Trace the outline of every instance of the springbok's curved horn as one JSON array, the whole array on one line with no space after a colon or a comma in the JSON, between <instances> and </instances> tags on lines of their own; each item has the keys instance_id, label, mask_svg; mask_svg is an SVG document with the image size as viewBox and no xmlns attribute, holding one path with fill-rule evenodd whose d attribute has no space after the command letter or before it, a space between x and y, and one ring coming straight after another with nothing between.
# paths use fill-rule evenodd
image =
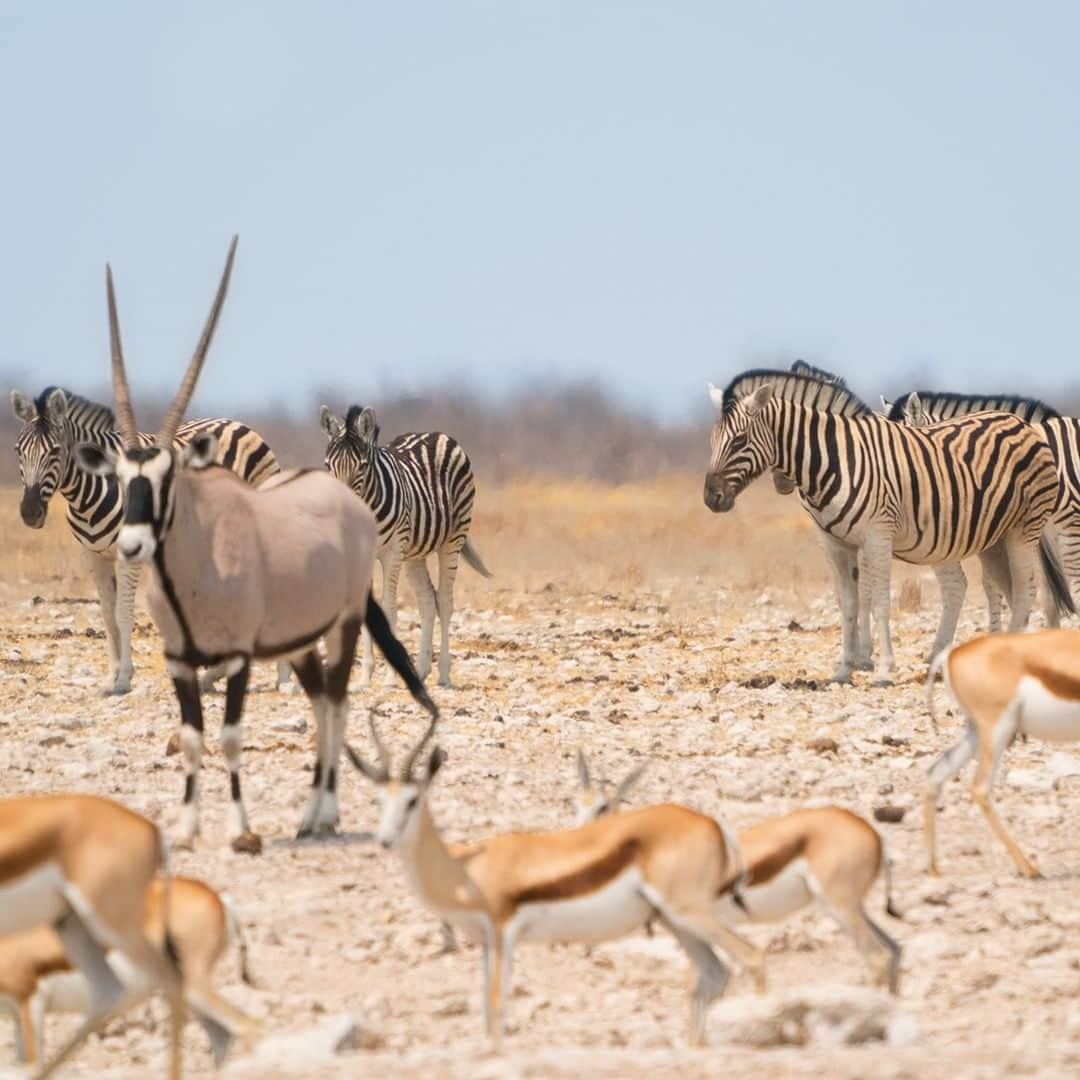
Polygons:
<instances>
[{"instance_id":1,"label":"springbok's curved horn","mask_svg":"<svg viewBox=\"0 0 1080 1080\"><path fill-rule=\"evenodd\" d=\"M369 730L378 755L379 766L383 779L389 779L391 763L389 752L378 731L375 718L377 714L375 707L371 707L368 714Z\"/></svg>"},{"instance_id":2,"label":"springbok's curved horn","mask_svg":"<svg viewBox=\"0 0 1080 1080\"><path fill-rule=\"evenodd\" d=\"M412 776L412 770L424 747L435 731L437 720L433 718L419 741L407 757L401 769L400 777L402 781L409 781Z\"/></svg>"},{"instance_id":3,"label":"springbok's curved horn","mask_svg":"<svg viewBox=\"0 0 1080 1080\"><path fill-rule=\"evenodd\" d=\"M192 396L217 324L227 291L239 236L234 235L230 245L224 270L211 310L183 380L164 420L158 438L158 443L167 446L171 444Z\"/></svg>"},{"instance_id":4,"label":"springbok's curved horn","mask_svg":"<svg viewBox=\"0 0 1080 1080\"><path fill-rule=\"evenodd\" d=\"M115 408L119 430L125 447L137 442L137 428L134 416L124 362L111 267L108 263L106 269L107 301L109 323L113 392Z\"/></svg>"}]
</instances>

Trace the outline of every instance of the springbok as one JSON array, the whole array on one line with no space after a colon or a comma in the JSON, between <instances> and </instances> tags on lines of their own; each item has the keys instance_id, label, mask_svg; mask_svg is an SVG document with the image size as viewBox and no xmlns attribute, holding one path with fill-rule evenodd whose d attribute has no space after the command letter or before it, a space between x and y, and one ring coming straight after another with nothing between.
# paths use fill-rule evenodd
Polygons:
<instances>
[{"instance_id":1,"label":"springbok","mask_svg":"<svg viewBox=\"0 0 1080 1080\"><path fill-rule=\"evenodd\" d=\"M195 1012L210 1039L216 1064L223 1061L235 1036L254 1037L256 1023L215 993L211 977L213 969L231 943L238 944L242 981L253 986L247 959L246 944L231 901L201 881L175 876L168 883L160 876L154 880L145 898L144 923L145 936L159 948L164 948L166 890L169 889L169 932L177 950L186 992L195 991L201 1001L213 1002L216 1018ZM51 1011L87 1012L90 990L85 975L73 968L56 932L49 926L41 926L0 940L0 1002L6 1002L16 1018L16 1050L19 1061L34 1065L43 1053L45 1015ZM133 990L139 985L139 974L131 970L124 957L112 951L107 959L118 979Z\"/></svg>"},{"instance_id":2,"label":"springbok","mask_svg":"<svg viewBox=\"0 0 1080 1080\"><path fill-rule=\"evenodd\" d=\"M679 805L662 805L603 817L583 827L551 832L505 833L455 851L447 847L431 815L428 798L431 783L445 758L440 748L434 747L420 776L413 770L436 725L433 720L396 775L371 713L368 720L380 763L374 767L346 744L351 763L376 785L382 813L376 837L384 848L397 848L413 891L434 913L483 947L485 1016L488 1034L497 1046L503 1034L503 1003L509 995L512 953L517 942L600 942L624 936L656 917L673 935L692 961L698 976L691 994L690 1041L702 1043L707 1006L725 990L730 970L712 949L714 943L751 971L760 984L764 965L761 952L730 930L719 913L726 895L738 889L739 873L726 832L716 820Z\"/></svg>"},{"instance_id":3,"label":"springbok","mask_svg":"<svg viewBox=\"0 0 1080 1080\"><path fill-rule=\"evenodd\" d=\"M598 817L617 809L643 774L646 767L645 762L632 770L614 787L603 777L593 779L587 759L583 751L579 749L577 755L577 769L580 787L576 797L576 808L575 825L582 826Z\"/></svg>"},{"instance_id":4,"label":"springbok","mask_svg":"<svg viewBox=\"0 0 1080 1080\"><path fill-rule=\"evenodd\" d=\"M853 939L879 982L887 985L892 993L898 993L901 947L866 914L865 899L879 875L883 871L886 913L900 919L893 897L891 857L878 830L862 817L842 807L830 806L795 811L763 822L740 832L735 841L746 872L737 896L725 897L722 917L733 924L776 922L815 902ZM582 789L576 797L579 826L614 811L618 800L597 799L582 751L578 757ZM644 771L642 764L622 784L628 786Z\"/></svg>"},{"instance_id":5,"label":"springbok","mask_svg":"<svg viewBox=\"0 0 1080 1080\"><path fill-rule=\"evenodd\" d=\"M88 1009L82 1025L39 1075L48 1077L94 1033L159 988L167 997L171 1018L170 1078L179 1080L181 1068L180 1034L184 1017L183 984L177 967L175 943L166 931L163 950L156 947L146 938L142 919L147 892L156 874L167 871L163 840L157 828L145 818L108 799L75 795L41 795L0 799L0 937L44 926L55 930L72 965L82 973L88 984ZM106 960L106 952L116 948L140 976L138 989L125 988ZM170 911L169 877L164 878L162 907ZM214 1016L213 1007L199 1008L199 1012Z\"/></svg>"},{"instance_id":6,"label":"springbok","mask_svg":"<svg viewBox=\"0 0 1080 1080\"><path fill-rule=\"evenodd\" d=\"M924 792L924 837L930 873L938 874L935 819L937 801L943 785L977 754L977 764L971 792L998 839L1003 843L1021 873L1033 879L1041 874L1008 834L991 801L992 788L1003 753L1018 734L1052 742L1080 741L1080 630L1050 629L1036 632L983 635L951 648L936 659L927 678L928 705L935 725L933 695L938 670L943 671L946 684L967 720L963 737L937 760L929 772Z\"/></svg>"},{"instance_id":7,"label":"springbok","mask_svg":"<svg viewBox=\"0 0 1080 1080\"><path fill-rule=\"evenodd\" d=\"M140 447L126 375L111 272L106 272L115 413L125 443L121 452L84 445L79 449L80 464L89 471L118 477L124 502L124 521L116 541L120 560L153 564L147 600L159 631L181 710L180 743L186 771L180 842L190 846L198 832L198 784L203 742L203 720L197 668L225 663L227 678L222 747L230 774L232 849L257 854L262 841L250 828L240 789L241 717L252 658L288 659L311 703L318 729L312 792L299 829L300 837L334 829L338 821L337 774L347 715L347 685L360 631L365 621L377 644L413 694L434 716L438 712L370 592L376 537L373 515L346 486L322 470L282 471L255 490L213 463L214 437L205 432L177 451L172 438L194 390L224 303L238 241L234 236L211 310L186 372L153 446ZM326 661L319 656L319 641L326 642Z\"/></svg>"}]
</instances>

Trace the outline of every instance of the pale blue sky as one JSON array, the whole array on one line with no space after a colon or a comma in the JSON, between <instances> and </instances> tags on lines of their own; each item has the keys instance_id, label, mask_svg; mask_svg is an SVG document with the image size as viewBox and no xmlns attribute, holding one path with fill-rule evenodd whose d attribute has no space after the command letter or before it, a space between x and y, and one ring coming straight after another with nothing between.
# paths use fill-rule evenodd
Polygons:
<instances>
[{"instance_id":1,"label":"pale blue sky","mask_svg":"<svg viewBox=\"0 0 1080 1080\"><path fill-rule=\"evenodd\" d=\"M197 399L201 405L307 404L316 387L341 387L341 399L462 378L483 389L504 389L518 378L595 376L632 400L674 415L704 399L704 386L764 358L804 355L841 370L866 396L903 387L912 371L946 388L1057 392L1075 382L1080 285L1079 4L1061 2L623 2L218 3L28 3L0 8L0 98L3 102L1 372L21 373L32 391L50 381L90 390L107 375L103 261L112 260L135 392L172 388L196 338L232 231L242 235L232 296Z\"/></svg>"}]
</instances>

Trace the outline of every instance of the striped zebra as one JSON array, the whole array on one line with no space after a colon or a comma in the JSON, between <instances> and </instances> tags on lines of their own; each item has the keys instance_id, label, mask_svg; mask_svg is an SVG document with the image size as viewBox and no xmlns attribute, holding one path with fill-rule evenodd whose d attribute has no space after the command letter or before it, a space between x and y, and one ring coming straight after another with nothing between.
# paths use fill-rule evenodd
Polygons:
<instances>
[{"instance_id":1,"label":"striped zebra","mask_svg":"<svg viewBox=\"0 0 1080 1080\"><path fill-rule=\"evenodd\" d=\"M383 582L380 602L393 630L396 634L397 590L402 565L415 591L421 615L421 644L417 668L422 680L431 672L434 623L437 606L440 624L439 686L450 686L450 623L453 611L453 590L460 554L481 576L492 576L467 538L475 495L474 477L467 453L455 439L443 433L409 433L398 436L384 446L379 444L379 428L372 408L352 405L343 421L324 405L320 411L321 425L329 439L324 462L331 473L352 488L369 506L376 517L379 545L376 556L382 568ZM433 587L425 558L436 553L439 566L438 593ZM373 660L370 636L365 635L364 680L371 679Z\"/></svg>"},{"instance_id":2,"label":"striped zebra","mask_svg":"<svg viewBox=\"0 0 1080 1080\"><path fill-rule=\"evenodd\" d=\"M1066 576L1074 593L1080 586L1080 419L1060 415L1058 411L1039 399L1014 395L968 395L948 392L910 391L891 403L882 400L889 418L919 427L957 417L990 410L1014 414L1027 422L1046 439L1056 464L1059 478L1059 490L1048 529L1059 552ZM1007 565L998 569L993 588L987 589L991 631L1000 629L1002 592L1008 593ZM1057 625L1056 612L1050 604L1047 610L1048 624Z\"/></svg>"},{"instance_id":3,"label":"striped zebra","mask_svg":"<svg viewBox=\"0 0 1080 1080\"><path fill-rule=\"evenodd\" d=\"M114 476L103 478L81 469L76 462L75 447L84 443L117 451L123 448L112 410L64 389L50 386L33 399L15 389L10 396L15 417L22 422L15 446L23 489L20 511L23 522L34 530L44 527L51 498L57 491L65 499L67 521L80 547L95 584L103 614L110 653L110 677L105 693L122 694L129 692L134 669L131 652L134 599L140 575L139 564L116 560L114 546L122 522L123 508L119 486ZM281 470L268 444L256 431L239 422L226 419L206 419L187 422L177 431L176 442L184 445L200 432L213 433L219 441L215 460L255 486ZM154 435L138 434L140 445L152 445Z\"/></svg>"},{"instance_id":4,"label":"striped zebra","mask_svg":"<svg viewBox=\"0 0 1080 1080\"><path fill-rule=\"evenodd\" d=\"M892 556L913 564L954 563L1004 541L1011 573L1014 629L1025 625L1035 592L1036 552L1041 558L1059 604L1072 610L1072 601L1051 548L1039 542L1058 493L1057 473L1048 446L1034 430L1016 417L998 413L966 417L925 430L898 425L867 408L852 417L817 409L797 401L799 374L757 370L738 375L723 391L709 387L717 418L711 437L711 459L704 486L704 502L714 513L731 510L740 492L766 469L777 469L795 482L806 507L822 530L842 614L843 648L835 679L849 682L856 660L857 552L864 551L879 647L875 683L890 683L895 666L889 628L890 568ZM774 392L777 385L790 387L784 397Z\"/></svg>"},{"instance_id":5,"label":"striped zebra","mask_svg":"<svg viewBox=\"0 0 1080 1080\"><path fill-rule=\"evenodd\" d=\"M785 381L774 385L774 393L824 411L830 411L849 416L866 414L870 409L849 390L843 377L796 359L789 371L822 384L817 391L800 380ZM932 661L938 653L953 641L967 590L967 578L961 563L937 563L932 566L942 596L942 612L937 633L927 660ZM989 610L991 631L1000 630L1001 591L1010 593L1008 562L1003 542L978 554L982 567L982 582ZM866 569L864 556L860 550L857 561L852 561L850 572L858 575L858 614L855 669L873 670L870 576ZM774 486L780 494L788 494L796 488L793 482L774 470L773 475ZM882 398L884 410L890 407Z\"/></svg>"}]
</instances>

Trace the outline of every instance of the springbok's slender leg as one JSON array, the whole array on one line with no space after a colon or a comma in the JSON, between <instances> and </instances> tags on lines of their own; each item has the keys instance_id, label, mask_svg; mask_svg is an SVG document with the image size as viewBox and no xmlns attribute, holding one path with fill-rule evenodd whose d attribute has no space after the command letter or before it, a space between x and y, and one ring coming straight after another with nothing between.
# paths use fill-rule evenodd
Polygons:
<instances>
[{"instance_id":1,"label":"springbok's slender leg","mask_svg":"<svg viewBox=\"0 0 1080 1080\"><path fill-rule=\"evenodd\" d=\"M106 694L115 693L118 680L120 655L119 634L116 621L116 589L115 560L80 546L80 552L82 560L92 576L98 597L109 650L110 664L108 681L101 691Z\"/></svg>"},{"instance_id":2,"label":"springbok's slender leg","mask_svg":"<svg viewBox=\"0 0 1080 1080\"><path fill-rule=\"evenodd\" d=\"M200 693L196 668L179 661L168 659L167 663L181 711L180 743L185 773L185 784L178 845L190 848L199 832L199 785L204 732L204 727Z\"/></svg>"},{"instance_id":3,"label":"springbok's slender leg","mask_svg":"<svg viewBox=\"0 0 1080 1080\"><path fill-rule=\"evenodd\" d=\"M483 947L485 1020L488 1035L496 1049L500 1046L503 1034L502 989L504 942L501 928L489 923Z\"/></svg>"},{"instance_id":4,"label":"springbok's slender leg","mask_svg":"<svg viewBox=\"0 0 1080 1080\"><path fill-rule=\"evenodd\" d=\"M890 583L892 552L892 538L888 533L871 528L865 539L864 546L867 567L871 580L872 604L876 634L878 639L878 657L873 679L874 686L891 685L895 668L890 629L890 602L891 596Z\"/></svg>"},{"instance_id":5,"label":"springbok's slender leg","mask_svg":"<svg viewBox=\"0 0 1080 1080\"><path fill-rule=\"evenodd\" d=\"M933 571L938 581L942 603L942 611L938 631L927 659L928 663L932 662L941 650L947 647L953 641L967 588L967 581L965 573L960 563L941 563L933 566Z\"/></svg>"},{"instance_id":6,"label":"springbok's slender leg","mask_svg":"<svg viewBox=\"0 0 1080 1080\"><path fill-rule=\"evenodd\" d=\"M1014 540L1009 539L1006 544L1012 588L1012 595L1010 599L1011 611L1009 631L1019 631L1026 627L1037 592L1036 559L1034 548L1018 539Z\"/></svg>"},{"instance_id":7,"label":"springbok's slender leg","mask_svg":"<svg viewBox=\"0 0 1080 1080\"><path fill-rule=\"evenodd\" d=\"M680 911L680 920L697 933L719 947L750 974L758 993L766 993L767 987L766 955L763 950L749 942L720 919L711 913L695 913L691 915Z\"/></svg>"},{"instance_id":8,"label":"springbok's slender leg","mask_svg":"<svg viewBox=\"0 0 1080 1080\"><path fill-rule=\"evenodd\" d=\"M991 738L980 742L978 760L972 786L972 797L979 806L995 834L1009 852L1020 872L1031 879L1042 876L1037 868L1012 839L992 804L992 791L1002 756L1015 737L1019 724L1019 707L1013 703L1003 713L993 731Z\"/></svg>"},{"instance_id":9,"label":"springbok's slender leg","mask_svg":"<svg viewBox=\"0 0 1080 1080\"><path fill-rule=\"evenodd\" d=\"M17 1062L25 1064L37 1064L41 1055L42 1034L35 1015L34 1002L35 997L41 998L39 993L18 1002L15 1029L15 1046Z\"/></svg>"},{"instance_id":10,"label":"springbok's slender leg","mask_svg":"<svg viewBox=\"0 0 1080 1080\"><path fill-rule=\"evenodd\" d=\"M421 643L416 666L419 677L423 680L429 675L432 667L432 645L436 607L435 591L430 576L425 559L421 558L407 562L406 572L416 595L421 617Z\"/></svg>"},{"instance_id":11,"label":"springbok's slender leg","mask_svg":"<svg viewBox=\"0 0 1080 1080\"><path fill-rule=\"evenodd\" d=\"M936 875L940 873L937 862L936 841L936 804L944 784L955 776L974 756L979 744L978 729L969 721L962 739L941 755L929 771L924 788L923 806L924 814L924 844L927 855L927 868L929 873Z\"/></svg>"},{"instance_id":12,"label":"springbok's slender leg","mask_svg":"<svg viewBox=\"0 0 1080 1080\"><path fill-rule=\"evenodd\" d=\"M298 838L310 836L315 827L325 788L323 770L328 757L328 734L326 678L322 662L317 649L312 649L292 661L293 670L310 702L316 722L316 756L311 794L297 834Z\"/></svg>"},{"instance_id":13,"label":"springbok's slender leg","mask_svg":"<svg viewBox=\"0 0 1080 1080\"><path fill-rule=\"evenodd\" d=\"M240 762L242 750L242 721L243 706L250 674L250 661L245 657L229 661L227 668L226 698L221 740L223 753L230 776L231 818L231 846L234 851L252 854L260 854L262 847L260 837L251 830L241 793L240 772Z\"/></svg>"},{"instance_id":14,"label":"springbok's slender leg","mask_svg":"<svg viewBox=\"0 0 1080 1080\"><path fill-rule=\"evenodd\" d=\"M317 831L332 831L337 826L339 818L337 791L338 770L348 717L348 683L363 622L362 617L352 616L344 620L326 638L327 657L326 666L327 725L326 754L324 760L324 791L320 808L314 824Z\"/></svg>"},{"instance_id":15,"label":"springbok's slender leg","mask_svg":"<svg viewBox=\"0 0 1080 1080\"><path fill-rule=\"evenodd\" d=\"M835 590L842 618L842 656L840 664L832 676L832 681L846 683L851 682L851 675L856 663L857 639L858 593L856 578L858 574L857 560L851 547L834 539L826 533L821 533L822 544L832 572Z\"/></svg>"},{"instance_id":16,"label":"springbok's slender leg","mask_svg":"<svg viewBox=\"0 0 1080 1080\"><path fill-rule=\"evenodd\" d=\"M704 1044L707 1009L712 1002L722 995L730 978L730 971L717 956L707 941L678 922L661 913L661 919L687 954L697 970L698 976L690 998L689 1039L690 1045L699 1046Z\"/></svg>"},{"instance_id":17,"label":"springbok's slender leg","mask_svg":"<svg viewBox=\"0 0 1080 1080\"><path fill-rule=\"evenodd\" d=\"M439 667L439 685L447 687L451 686L450 677L451 660L450 641L450 626L454 610L453 593L460 555L460 550L440 549L438 553L439 576L438 580L437 605L441 636Z\"/></svg>"}]
</instances>

